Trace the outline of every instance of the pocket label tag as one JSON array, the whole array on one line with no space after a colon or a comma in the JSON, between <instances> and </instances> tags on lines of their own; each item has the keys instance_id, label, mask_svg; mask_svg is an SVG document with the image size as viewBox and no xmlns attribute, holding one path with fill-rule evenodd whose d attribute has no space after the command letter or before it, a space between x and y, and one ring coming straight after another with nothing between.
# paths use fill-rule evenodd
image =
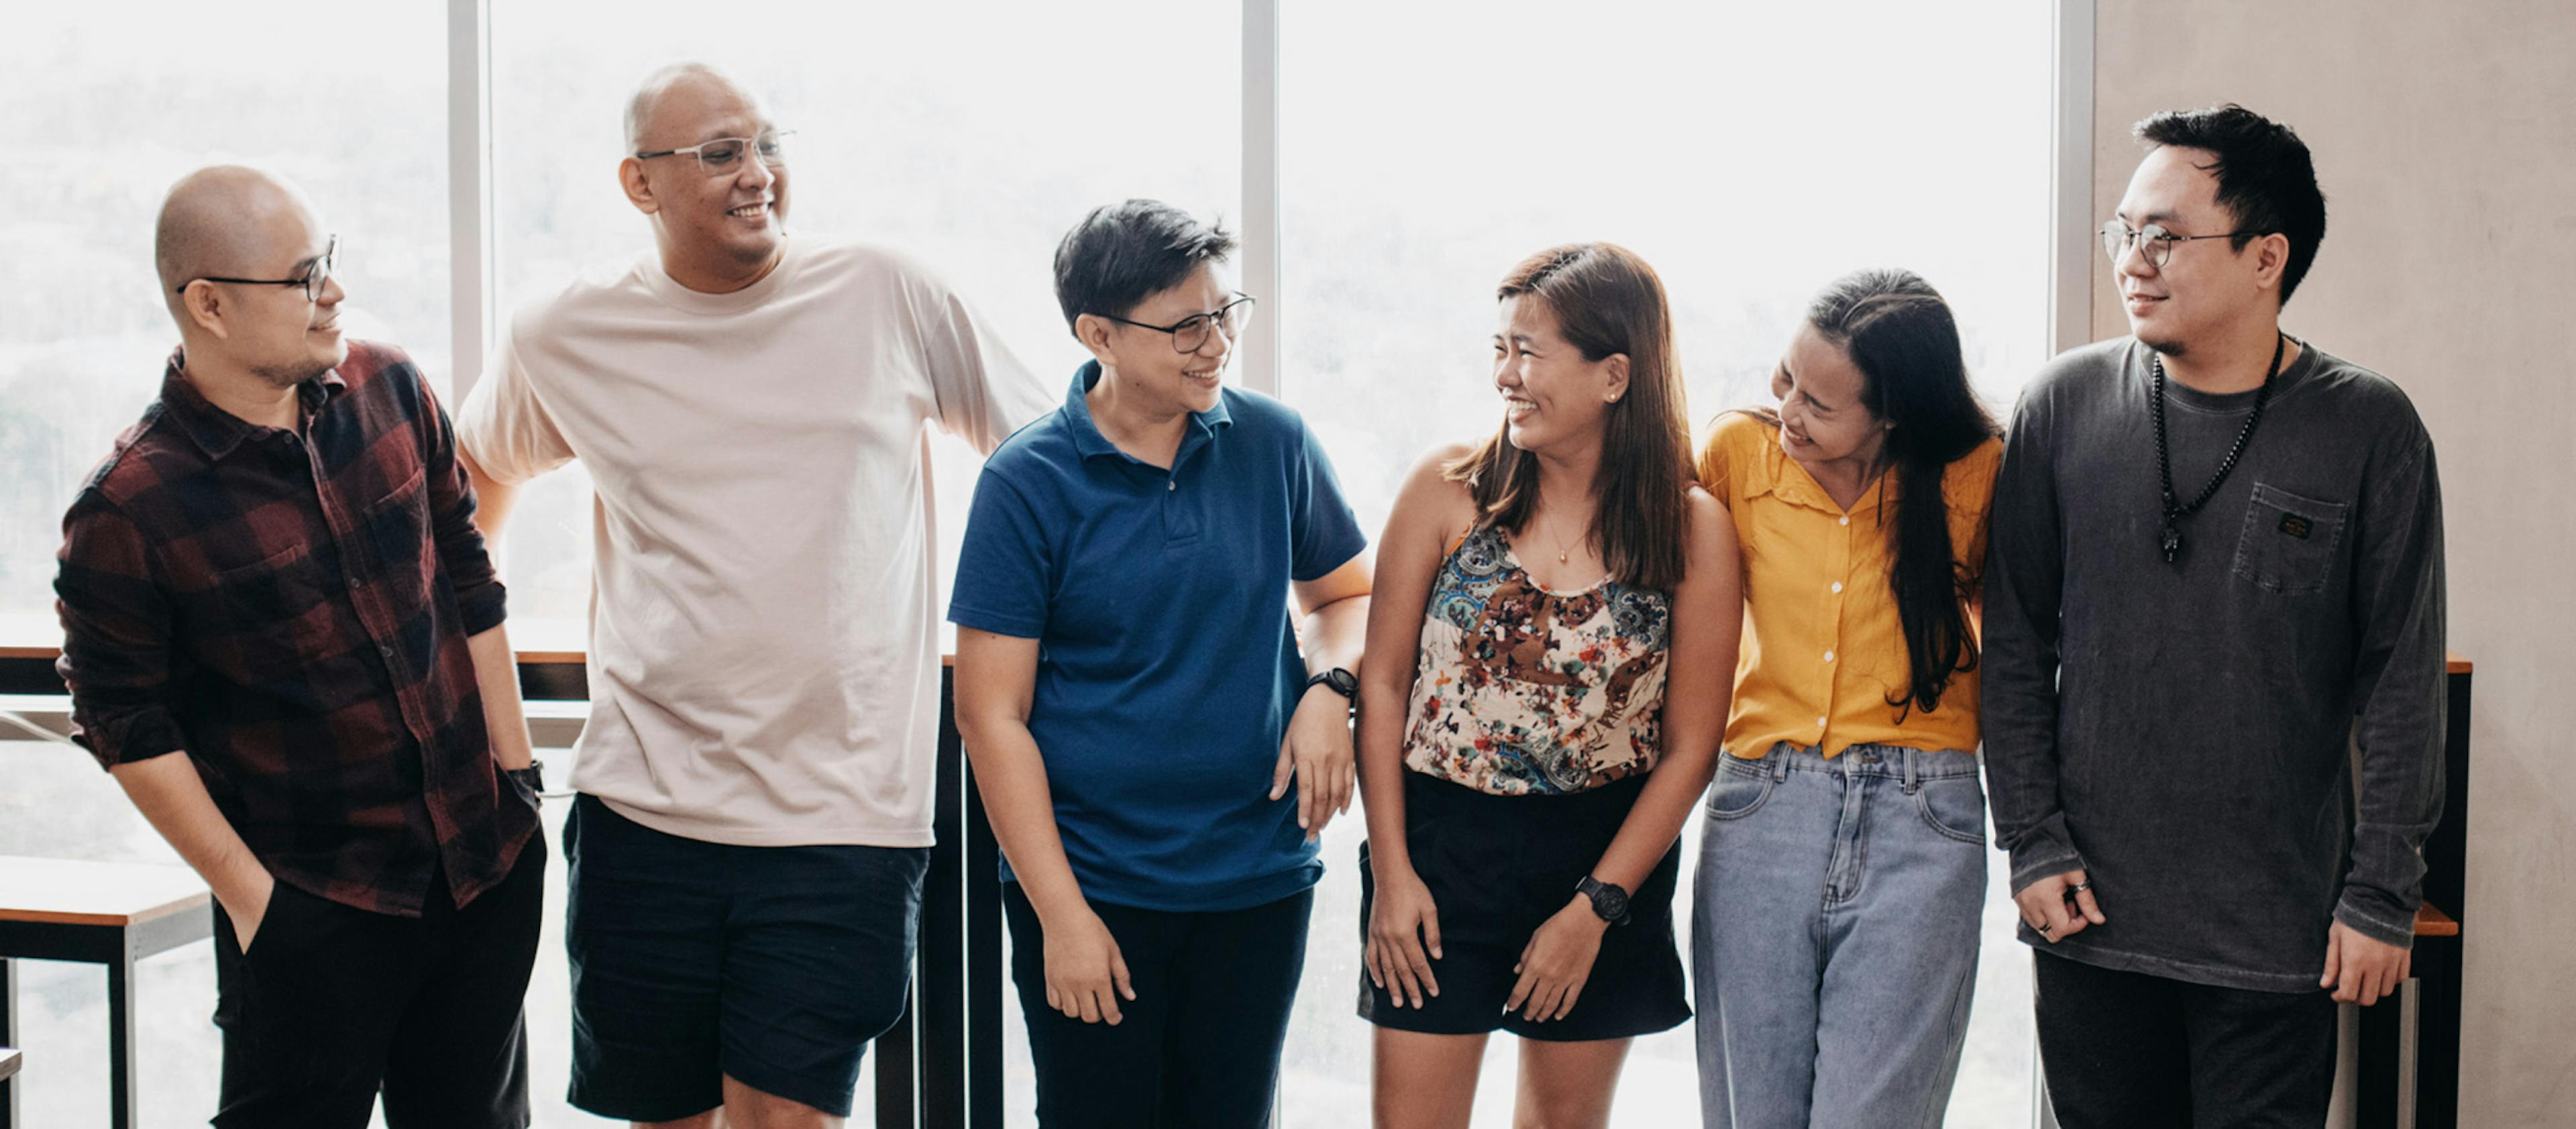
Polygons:
<instances>
[{"instance_id":1,"label":"pocket label tag","mask_svg":"<svg viewBox=\"0 0 2576 1129\"><path fill-rule=\"evenodd\" d=\"M2282 533L2303 540L2309 537L2314 527L2312 520L2299 514L2284 512L2277 529Z\"/></svg>"}]
</instances>

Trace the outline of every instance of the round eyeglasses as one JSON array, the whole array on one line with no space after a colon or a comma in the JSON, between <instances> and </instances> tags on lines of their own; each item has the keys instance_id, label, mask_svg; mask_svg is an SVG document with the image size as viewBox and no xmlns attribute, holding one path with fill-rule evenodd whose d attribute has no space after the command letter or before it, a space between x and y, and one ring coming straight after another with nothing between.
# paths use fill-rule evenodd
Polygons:
<instances>
[{"instance_id":1,"label":"round eyeglasses","mask_svg":"<svg viewBox=\"0 0 2576 1129\"><path fill-rule=\"evenodd\" d=\"M2173 235L2161 225L2151 223L2140 229L2130 229L2122 221L2114 219L2105 223L2100 230L2105 253L2116 268L2124 251L2133 244L2139 247L2150 266L2160 270L2170 260L2175 244L2203 240L2269 234L2264 232L2244 231L2194 236Z\"/></svg>"}]
</instances>

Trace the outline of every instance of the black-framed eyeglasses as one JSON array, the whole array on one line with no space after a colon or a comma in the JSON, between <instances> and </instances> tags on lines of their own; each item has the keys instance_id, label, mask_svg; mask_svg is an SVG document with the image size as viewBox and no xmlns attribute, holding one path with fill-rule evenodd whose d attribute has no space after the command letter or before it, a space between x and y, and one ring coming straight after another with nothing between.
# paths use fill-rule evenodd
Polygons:
<instances>
[{"instance_id":1,"label":"black-framed eyeglasses","mask_svg":"<svg viewBox=\"0 0 2576 1129\"><path fill-rule=\"evenodd\" d=\"M744 154L756 152L763 165L770 168L782 167L788 159L787 139L796 131L771 129L750 138L735 137L713 139L693 146L633 154L639 160L683 154L694 155L704 173L712 177L734 174L739 171Z\"/></svg>"},{"instance_id":2,"label":"black-framed eyeglasses","mask_svg":"<svg viewBox=\"0 0 2576 1129\"><path fill-rule=\"evenodd\" d=\"M1176 351L1184 354L1198 352L1205 344L1212 328L1223 333L1229 342L1236 340L1250 318L1255 301L1252 296L1238 294L1230 301L1216 310L1193 315L1167 326L1152 325L1113 315L1098 315L1122 324L1171 334Z\"/></svg>"},{"instance_id":3,"label":"black-framed eyeglasses","mask_svg":"<svg viewBox=\"0 0 2576 1129\"><path fill-rule=\"evenodd\" d=\"M2161 270L2169 260L2176 244L2200 240L2257 236L2268 232L2242 231L2196 236L2184 236L2172 234L2160 225L2151 223L2140 229L2130 230L2121 220L2107 220L2100 230L2105 252L2113 264L2117 265L2123 252L2133 243L2138 245L2149 264Z\"/></svg>"},{"instance_id":4,"label":"black-framed eyeglasses","mask_svg":"<svg viewBox=\"0 0 2576 1129\"><path fill-rule=\"evenodd\" d=\"M196 281L250 285L298 286L303 289L308 302L317 302L332 275L335 266L338 236L330 235L325 253L310 262L302 276L289 279L252 279L228 277L206 276L191 279L174 288L172 293L181 293Z\"/></svg>"}]
</instances>

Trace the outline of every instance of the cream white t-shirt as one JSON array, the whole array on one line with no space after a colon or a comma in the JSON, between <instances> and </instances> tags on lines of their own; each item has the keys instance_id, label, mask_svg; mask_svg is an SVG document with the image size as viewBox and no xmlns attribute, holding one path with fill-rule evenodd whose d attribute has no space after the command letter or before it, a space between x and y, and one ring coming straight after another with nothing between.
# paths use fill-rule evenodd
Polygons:
<instances>
[{"instance_id":1,"label":"cream white t-shirt","mask_svg":"<svg viewBox=\"0 0 2576 1129\"><path fill-rule=\"evenodd\" d=\"M592 704L570 783L643 825L681 837L737 845L930 845L939 680L932 551L925 511L926 425L934 423L986 452L1055 402L950 289L915 263L882 249L788 241L783 261L758 284L719 296L680 287L650 254L624 269L587 277L519 314L456 417L459 443L493 479L516 484L581 458L597 493L588 678Z\"/></svg>"}]
</instances>

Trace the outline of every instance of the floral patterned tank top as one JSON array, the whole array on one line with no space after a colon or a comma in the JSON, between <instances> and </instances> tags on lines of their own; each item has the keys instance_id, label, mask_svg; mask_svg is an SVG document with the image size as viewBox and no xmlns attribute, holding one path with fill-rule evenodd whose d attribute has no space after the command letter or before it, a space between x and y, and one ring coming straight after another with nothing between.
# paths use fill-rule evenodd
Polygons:
<instances>
[{"instance_id":1,"label":"floral patterned tank top","mask_svg":"<svg viewBox=\"0 0 2576 1129\"><path fill-rule=\"evenodd\" d=\"M1549 795L1579 792L1652 770L1661 755L1660 724L1670 640L1671 594L1606 580L1581 591L1559 593L1540 588L1514 557L1501 530L1485 527L1471 531L1454 547L1435 577L1421 637L1404 744L1404 762L1411 770L1496 795Z\"/></svg>"}]
</instances>

